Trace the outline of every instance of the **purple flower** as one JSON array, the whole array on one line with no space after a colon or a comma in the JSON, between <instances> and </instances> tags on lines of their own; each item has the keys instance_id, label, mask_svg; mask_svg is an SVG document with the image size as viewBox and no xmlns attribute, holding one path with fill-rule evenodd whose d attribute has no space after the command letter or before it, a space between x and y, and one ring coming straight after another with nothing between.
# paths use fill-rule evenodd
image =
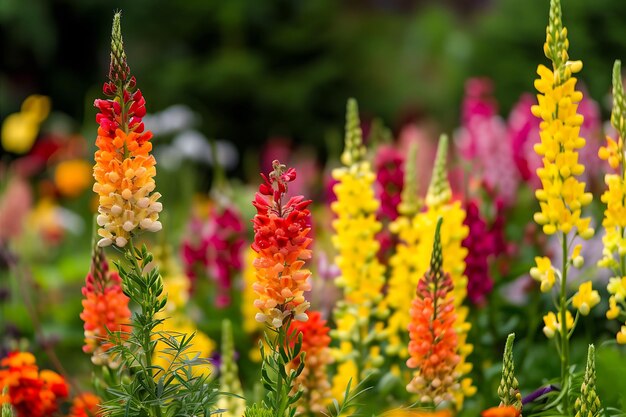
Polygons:
<instances>
[{"instance_id":1,"label":"purple flower","mask_svg":"<svg viewBox=\"0 0 626 417\"><path fill-rule=\"evenodd\" d=\"M560 390L557 387L553 385L549 385L549 386L539 388L533 392L522 399L522 404L525 405L531 402L533 402L542 396L548 393L556 390L556 391Z\"/></svg>"}]
</instances>

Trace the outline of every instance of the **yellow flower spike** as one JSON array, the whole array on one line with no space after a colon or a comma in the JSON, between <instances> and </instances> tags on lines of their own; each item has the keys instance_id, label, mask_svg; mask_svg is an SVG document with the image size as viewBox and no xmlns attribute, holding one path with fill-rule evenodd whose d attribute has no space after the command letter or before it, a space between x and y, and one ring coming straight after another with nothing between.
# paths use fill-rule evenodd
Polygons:
<instances>
[{"instance_id":1,"label":"yellow flower spike","mask_svg":"<svg viewBox=\"0 0 626 417\"><path fill-rule=\"evenodd\" d=\"M543 226L544 233L550 235L560 231L567 234L574 228L578 228L578 234L584 238L590 238L594 231L586 226L580 216L580 209L591 202L591 194L584 192L585 185L575 178L584 172L584 166L578 162L578 151L584 144L584 139L578 137L579 127L582 122L582 116L577 113L578 102L582 99L582 94L575 90L576 79L571 77L572 73L579 72L582 68L581 61L568 61L566 31L562 26L559 1L551 1L550 19L547 31L547 40L544 48L547 57L553 61L553 71L541 64L536 71L540 78L534 82L538 93L538 105L532 107L533 114L543 120L540 127L541 142L535 146L535 152L543 157L543 168L536 170L542 182L542 188L535 193L540 203L541 211L534 217L536 222Z\"/></svg>"},{"instance_id":2,"label":"yellow flower spike","mask_svg":"<svg viewBox=\"0 0 626 417\"><path fill-rule=\"evenodd\" d=\"M600 297L597 291L592 289L592 284L590 280L581 284L578 291L574 296L572 300L573 306L578 309L580 313L584 316L588 315L591 309L595 306L600 302Z\"/></svg>"},{"instance_id":3,"label":"yellow flower spike","mask_svg":"<svg viewBox=\"0 0 626 417\"><path fill-rule=\"evenodd\" d=\"M417 147L414 141L410 147L405 169L405 184L401 194L401 202L399 206L400 216L390 224L389 229L399 238L396 250L389 262L391 270L386 297L383 303L384 307L391 311L387 321L388 344L386 348L386 354L404 359L408 358L408 336L406 330L410 321L409 310L405 307L411 303L418 282L428 267L428 253L422 253L427 248L421 246L421 237L430 234L429 226L424 220L424 214L419 212L423 202L419 199L416 172L416 157ZM417 252L423 255L416 256Z\"/></svg>"},{"instance_id":4,"label":"yellow flower spike","mask_svg":"<svg viewBox=\"0 0 626 417\"><path fill-rule=\"evenodd\" d=\"M624 147L623 141L626 136L626 96L622 82L621 61L615 61L613 69L613 107L611 115L611 123L618 134L617 140L607 137L607 144L597 152L601 159L607 160L611 168L618 172L608 173L604 177L607 187L600 200L607 205L602 223L606 232L603 238L603 256L598 263L599 266L611 269L617 276L610 279L607 288L610 295L609 304L609 309L606 313L607 319L619 319L622 312L626 307L626 205L626 173ZM624 325L617 335L618 343L626 343L626 331Z\"/></svg>"},{"instance_id":5,"label":"yellow flower spike","mask_svg":"<svg viewBox=\"0 0 626 417\"><path fill-rule=\"evenodd\" d=\"M540 225L546 235L557 234L562 246L564 262L561 271L548 266L548 260L541 258L531 272L534 278L541 281L541 290L545 292L552 288L558 275L559 283L557 303L558 314L550 313L544 317L544 332L547 337L553 337L557 331L563 335L558 340L561 369L561 383L568 386L570 377L570 353L569 338L565 336L574 324L571 314L567 309L568 302L567 279L569 265L582 266L584 260L580 254L580 248L575 248L575 253L570 255L569 246L576 237L590 239L595 232L590 226L590 219L581 217L583 208L592 202L592 194L585 192L585 183L577 179L586 169L579 161L578 151L585 146L585 140L579 136L583 117L578 112L578 106L583 97L581 92L576 90L576 79L572 75L582 70L582 61L569 60L567 30L563 27L560 0L551 0L549 20L546 30L546 41L543 48L546 56L551 62L552 68L540 65L537 70L539 77L534 83L537 90L537 105L532 107L532 113L540 119L540 143L533 148L542 159L542 166L536 170L541 183L540 190L535 194L539 204L539 211L533 218ZM577 296L582 311L590 310L589 302L594 302L593 293L582 292ZM561 407L569 410L569 398L563 395Z\"/></svg>"},{"instance_id":6,"label":"yellow flower spike","mask_svg":"<svg viewBox=\"0 0 626 417\"><path fill-rule=\"evenodd\" d=\"M385 281L385 266L378 261L377 255L380 245L375 236L383 226L376 218L376 212L380 204L375 195L373 185L375 177L369 162L362 159L366 153L363 143L357 104L354 99L350 99L347 105L345 147L341 160L344 166L333 171L333 177L339 181L333 189L338 199L331 205L331 209L337 216L332 225L335 232L331 240L337 251L335 262L342 273L336 280L336 285L344 290L344 298L334 312L337 330L334 334L340 341L340 347L333 352L339 363L337 374L333 380L333 393L341 395L351 377L355 385L378 363L376 348L380 341L376 336L375 327L376 315L383 315L382 291ZM364 352L369 352L364 356L352 357L348 353Z\"/></svg>"}]
</instances>

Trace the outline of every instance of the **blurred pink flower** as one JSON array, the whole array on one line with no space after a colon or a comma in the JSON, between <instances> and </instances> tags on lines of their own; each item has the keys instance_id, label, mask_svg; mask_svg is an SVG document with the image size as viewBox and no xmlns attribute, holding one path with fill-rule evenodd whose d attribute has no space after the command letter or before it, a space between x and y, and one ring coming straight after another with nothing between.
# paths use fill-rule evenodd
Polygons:
<instances>
[{"instance_id":1,"label":"blurred pink flower","mask_svg":"<svg viewBox=\"0 0 626 417\"><path fill-rule=\"evenodd\" d=\"M7 186L4 192L0 197L0 240L7 240L18 237L21 234L25 217L29 212L32 205L32 193L30 187L26 181L19 176L15 175L10 178Z\"/></svg>"},{"instance_id":2,"label":"blurred pink flower","mask_svg":"<svg viewBox=\"0 0 626 417\"><path fill-rule=\"evenodd\" d=\"M507 130L505 122L496 113L497 109L492 94L492 83L487 79L469 79L466 85L466 96L463 103L462 116L462 126L458 133L458 146L461 157L471 165L471 174L482 184L487 187L489 192L496 194L509 206L515 201L519 177L513 158L512 151L507 139Z\"/></svg>"}]
</instances>

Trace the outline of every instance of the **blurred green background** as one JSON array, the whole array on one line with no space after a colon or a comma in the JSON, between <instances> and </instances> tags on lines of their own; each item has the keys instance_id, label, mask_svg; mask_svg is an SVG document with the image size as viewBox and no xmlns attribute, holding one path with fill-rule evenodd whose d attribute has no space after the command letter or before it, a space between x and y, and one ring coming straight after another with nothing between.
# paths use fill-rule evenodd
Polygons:
<instances>
[{"instance_id":1,"label":"blurred green background","mask_svg":"<svg viewBox=\"0 0 626 417\"><path fill-rule=\"evenodd\" d=\"M470 76L485 76L494 79L497 96L505 113L523 92L531 92L537 63L546 63L542 53L548 7L548 0L459 0L437 1L397 0L341 1L150 0L116 1L87 0L3 0L0 4L0 37L3 43L0 76L0 117L18 110L23 99L32 92L51 96L54 110L64 112L80 123L87 120L93 127L95 112L91 105L107 75L110 24L114 10L123 10L122 23L129 63L148 102L148 111L157 111L174 104L185 103L201 116L200 130L206 135L232 141L241 149L260 146L268 137L283 136L324 149L324 138L341 132L345 101L350 95L357 98L366 116L377 115L394 129L411 119L433 118L445 131L457 126L464 81ZM569 30L572 58L585 61L581 79L596 100L602 101L608 92L613 60L626 57L626 29L621 18L626 15L626 2L611 0L564 0L564 21Z\"/></svg>"}]
</instances>

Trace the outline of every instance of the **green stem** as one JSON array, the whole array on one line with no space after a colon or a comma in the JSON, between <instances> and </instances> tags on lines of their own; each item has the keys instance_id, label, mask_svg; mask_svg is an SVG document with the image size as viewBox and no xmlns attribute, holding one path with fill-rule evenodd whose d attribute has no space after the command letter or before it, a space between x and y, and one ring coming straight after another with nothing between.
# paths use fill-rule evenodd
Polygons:
<instances>
[{"instance_id":1,"label":"green stem","mask_svg":"<svg viewBox=\"0 0 626 417\"><path fill-rule=\"evenodd\" d=\"M560 306L561 336L560 334L561 348L560 356L561 360L561 381L563 390L568 390L569 366L569 338L567 326L567 278L568 256L568 249L567 234L563 232L562 239L563 258L562 267L562 275L560 291ZM563 412L567 413L569 409L569 395L565 392L563 396Z\"/></svg>"},{"instance_id":2,"label":"green stem","mask_svg":"<svg viewBox=\"0 0 626 417\"><path fill-rule=\"evenodd\" d=\"M269 401L267 405L272 408L274 408L274 412L277 417L284 417L289 407L289 397L291 390L291 380L284 378L280 368L285 368L289 365L283 359L280 349L289 345L289 336L287 333L293 318L289 317L278 330L268 329L277 333L273 340L268 337L266 339L271 340L271 348L274 364L278 367L275 369L276 375L276 384L275 397L273 401Z\"/></svg>"},{"instance_id":3,"label":"green stem","mask_svg":"<svg viewBox=\"0 0 626 417\"><path fill-rule=\"evenodd\" d=\"M144 324L153 321L154 311L154 306L155 300L151 291L147 294L142 294L141 299L133 300L139 303L141 308L142 325L141 332L141 347L144 353L147 382L150 390L149 395L156 399L156 386L152 366L152 356L153 352L152 345L152 330ZM127 252L134 273L138 276L143 277L142 269L138 261L137 255L141 256L135 247L131 236L129 239ZM155 417L162 417L161 406L157 403L152 407Z\"/></svg>"}]
</instances>

